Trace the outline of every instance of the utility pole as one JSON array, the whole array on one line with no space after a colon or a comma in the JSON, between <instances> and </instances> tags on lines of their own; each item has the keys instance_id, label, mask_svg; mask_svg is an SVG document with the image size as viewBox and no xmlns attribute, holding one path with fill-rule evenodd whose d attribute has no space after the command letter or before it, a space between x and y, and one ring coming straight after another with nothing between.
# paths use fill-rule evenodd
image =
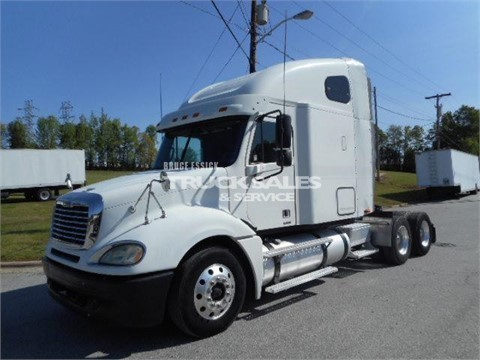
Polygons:
<instances>
[{"instance_id":1,"label":"utility pole","mask_svg":"<svg viewBox=\"0 0 480 360\"><path fill-rule=\"evenodd\" d=\"M376 180L380 182L380 161L379 152L378 125L378 121L377 106L376 87L373 88L374 102L375 122L375 143L376 163Z\"/></svg>"},{"instance_id":2,"label":"utility pole","mask_svg":"<svg viewBox=\"0 0 480 360\"><path fill-rule=\"evenodd\" d=\"M442 114L442 106L439 102L440 98L444 97L445 96L451 96L451 93L446 93L442 94L437 94L432 96L426 97L425 98L426 100L435 98L436 100L436 106L435 104L436 112L436 146L437 150L440 149L440 122Z\"/></svg>"},{"instance_id":3,"label":"utility pole","mask_svg":"<svg viewBox=\"0 0 480 360\"><path fill-rule=\"evenodd\" d=\"M69 120L75 117L71 114L73 107L70 102L71 101L64 101L61 103L60 112L60 119L63 120L63 123L67 123L71 121Z\"/></svg>"},{"instance_id":4,"label":"utility pole","mask_svg":"<svg viewBox=\"0 0 480 360\"><path fill-rule=\"evenodd\" d=\"M251 3L251 12L250 35L250 57L249 55L250 68L249 72L252 73L256 72L256 60L257 38L256 18L257 14L257 5L256 0L252 0Z\"/></svg>"},{"instance_id":5,"label":"utility pole","mask_svg":"<svg viewBox=\"0 0 480 360\"><path fill-rule=\"evenodd\" d=\"M27 138L29 144L33 144L34 140L34 119L39 117L34 113L34 111L39 109L34 106L33 104L33 100L26 100L24 103L24 107L22 108L18 108L17 110L23 111L24 115L23 116L23 120L25 124L27 127L28 135L27 133L28 138L28 140Z\"/></svg>"}]
</instances>

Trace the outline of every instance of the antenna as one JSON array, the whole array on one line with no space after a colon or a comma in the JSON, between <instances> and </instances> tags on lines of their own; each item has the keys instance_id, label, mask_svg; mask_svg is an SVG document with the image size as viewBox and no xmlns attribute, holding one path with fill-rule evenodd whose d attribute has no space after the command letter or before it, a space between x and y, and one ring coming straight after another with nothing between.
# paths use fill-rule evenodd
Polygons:
<instances>
[{"instance_id":1,"label":"antenna","mask_svg":"<svg viewBox=\"0 0 480 360\"><path fill-rule=\"evenodd\" d=\"M162 73L160 73L159 78L159 88L160 106L160 116L161 114L160 121L163 117L163 109L162 92Z\"/></svg>"},{"instance_id":2,"label":"antenna","mask_svg":"<svg viewBox=\"0 0 480 360\"><path fill-rule=\"evenodd\" d=\"M286 63L286 57L287 37L287 22L288 24L287 17L287 11L285 11L285 29L284 38L283 65L283 93L284 97L283 102L283 114L285 114L286 106L286 88L285 83Z\"/></svg>"}]
</instances>

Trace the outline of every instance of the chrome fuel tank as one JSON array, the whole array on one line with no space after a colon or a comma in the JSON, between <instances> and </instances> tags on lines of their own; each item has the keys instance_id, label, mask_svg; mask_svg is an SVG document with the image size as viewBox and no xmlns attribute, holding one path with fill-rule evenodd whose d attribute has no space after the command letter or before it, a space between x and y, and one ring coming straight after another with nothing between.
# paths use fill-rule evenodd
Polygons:
<instances>
[{"instance_id":1,"label":"chrome fuel tank","mask_svg":"<svg viewBox=\"0 0 480 360\"><path fill-rule=\"evenodd\" d=\"M272 250L283 249L318 239L327 239L331 241L328 245L320 245L287 253L275 258L264 258L263 266L264 270L263 280L262 284L264 286L274 281L277 282L301 275L325 266L330 265L344 259L348 254L350 247L350 242L348 236L329 229L297 234L278 238L263 244L263 252L266 253Z\"/></svg>"}]
</instances>

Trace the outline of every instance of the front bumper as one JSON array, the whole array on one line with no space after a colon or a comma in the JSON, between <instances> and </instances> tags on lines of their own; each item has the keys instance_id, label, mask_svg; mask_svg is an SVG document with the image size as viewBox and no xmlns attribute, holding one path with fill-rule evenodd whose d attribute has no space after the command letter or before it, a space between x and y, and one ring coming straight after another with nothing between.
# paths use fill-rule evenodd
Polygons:
<instances>
[{"instance_id":1,"label":"front bumper","mask_svg":"<svg viewBox=\"0 0 480 360\"><path fill-rule=\"evenodd\" d=\"M124 326L132 327L157 325L163 321L169 289L173 276L173 271L167 271L134 276L112 276L89 273L70 268L44 256L43 261L44 272L47 277L47 285L51 296L60 303L72 309L87 315L106 318Z\"/></svg>"}]
</instances>

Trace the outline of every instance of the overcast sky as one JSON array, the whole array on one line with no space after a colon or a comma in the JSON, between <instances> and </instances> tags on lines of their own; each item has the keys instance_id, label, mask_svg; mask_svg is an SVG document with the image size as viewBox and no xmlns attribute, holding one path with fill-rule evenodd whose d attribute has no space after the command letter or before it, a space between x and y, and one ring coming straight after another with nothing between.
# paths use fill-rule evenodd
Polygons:
<instances>
[{"instance_id":1,"label":"overcast sky","mask_svg":"<svg viewBox=\"0 0 480 360\"><path fill-rule=\"evenodd\" d=\"M123 2L101 1L13 2L1 1L1 122L8 122L20 115L25 100L32 99L39 115L58 115L61 101L71 101L74 115L98 113L102 107L111 116L142 129L160 119L159 92L159 78L162 73L164 114L174 110L190 95L215 81L221 81L246 74L249 63L241 50L229 61L238 45L220 19L210 1L175 1ZM314 11L315 17L307 21L289 21L288 26L287 54L294 59L318 57L353 57L365 63L373 83L377 88L379 105L403 116L379 109L379 120L383 129L392 124L429 126L435 117L434 100L427 101L423 97L442 92L451 92L454 96L443 99L444 111L455 110L462 104L479 107L479 47L479 1L329 1L268 1L270 8L270 26L275 26L286 13L291 16L306 8ZM249 40L246 20L250 15L250 1L216 1L225 18L232 18L232 29L248 54ZM273 47L283 48L283 28L279 28L259 46L258 59L260 69L282 62L284 56Z\"/></svg>"}]
</instances>

